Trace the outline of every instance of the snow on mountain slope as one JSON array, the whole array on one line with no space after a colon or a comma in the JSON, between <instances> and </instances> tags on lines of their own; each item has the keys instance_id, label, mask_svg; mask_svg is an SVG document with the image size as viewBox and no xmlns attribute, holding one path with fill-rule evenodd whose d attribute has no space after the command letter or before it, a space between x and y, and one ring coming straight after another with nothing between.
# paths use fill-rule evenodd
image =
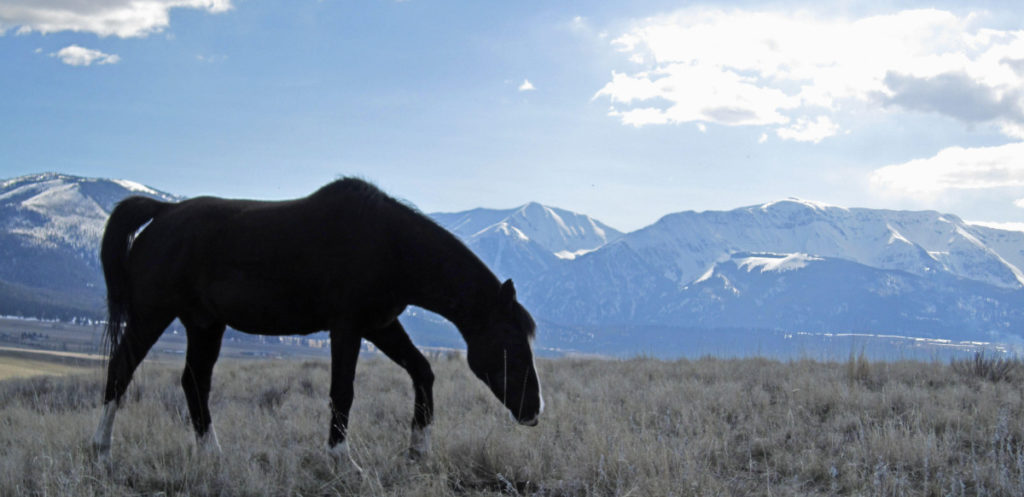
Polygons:
<instances>
[{"instance_id":1,"label":"snow on mountain slope","mask_svg":"<svg viewBox=\"0 0 1024 497\"><path fill-rule=\"evenodd\" d=\"M819 261L823 259L796 252L795 254L786 254L752 255L733 259L739 268L744 269L748 272L752 272L756 270L762 272L783 272L796 270L804 268L812 261Z\"/></svg>"},{"instance_id":2,"label":"snow on mountain slope","mask_svg":"<svg viewBox=\"0 0 1024 497\"><path fill-rule=\"evenodd\" d=\"M465 241L490 234L499 233L507 236L514 231L516 237L532 240L546 250L563 258L572 258L578 253L594 250L621 237L622 233L588 216L561 209L546 206L532 202L516 208L503 210L491 209L475 209L468 211L453 213L439 213L431 214L432 218Z\"/></svg>"},{"instance_id":3,"label":"snow on mountain slope","mask_svg":"<svg viewBox=\"0 0 1024 497\"><path fill-rule=\"evenodd\" d=\"M16 178L0 183L0 211L4 223L0 228L3 233L18 236L24 243L51 248L62 246L78 248L97 248L109 212L120 199L133 194L142 194L171 202L176 198L130 181L84 178L54 173L45 173Z\"/></svg>"},{"instance_id":4,"label":"snow on mountain slope","mask_svg":"<svg viewBox=\"0 0 1024 497\"><path fill-rule=\"evenodd\" d=\"M621 237L622 233L588 216L532 202L516 208L502 210L481 208L463 212L430 214L432 218L457 236L501 278L511 278L518 282L530 282L544 274L560 271L562 263L570 261L579 255L593 251Z\"/></svg>"},{"instance_id":5,"label":"snow on mountain slope","mask_svg":"<svg viewBox=\"0 0 1024 497\"><path fill-rule=\"evenodd\" d=\"M1024 274L1020 269L1024 259L1018 239L1012 234L967 224L955 216L929 211L920 212L843 208L792 199L728 211L682 212L665 216L655 224L625 236L617 242L628 244L647 262L661 271L664 276L683 286L705 274L712 265L737 252L765 252L798 253L846 259L876 268L898 270L920 275L942 272L1007 288L1021 288L1024 284ZM987 245L984 240L995 240L994 245Z\"/></svg>"},{"instance_id":6,"label":"snow on mountain slope","mask_svg":"<svg viewBox=\"0 0 1024 497\"><path fill-rule=\"evenodd\" d=\"M478 232L464 243L502 279L509 278L519 281L529 280L541 273L553 270L561 261L546 248L527 236L519 229L504 221Z\"/></svg>"},{"instance_id":7,"label":"snow on mountain slope","mask_svg":"<svg viewBox=\"0 0 1024 497\"><path fill-rule=\"evenodd\" d=\"M804 254L747 254L743 253L718 263L702 278L682 290L666 311L673 322L694 326L730 326L800 330L879 332L898 331L928 337L953 337L988 340L1020 332L1017 327L1024 318L1024 296L1021 292L956 278L952 276L925 277L904 272L870 267L845 259L809 257Z\"/></svg>"}]
</instances>

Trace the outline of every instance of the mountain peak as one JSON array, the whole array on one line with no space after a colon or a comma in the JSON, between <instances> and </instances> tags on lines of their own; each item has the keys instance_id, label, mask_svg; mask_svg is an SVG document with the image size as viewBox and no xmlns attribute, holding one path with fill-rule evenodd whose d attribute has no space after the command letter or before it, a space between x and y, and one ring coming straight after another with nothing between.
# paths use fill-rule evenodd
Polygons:
<instances>
[{"instance_id":1,"label":"mountain peak","mask_svg":"<svg viewBox=\"0 0 1024 497\"><path fill-rule=\"evenodd\" d=\"M622 236L622 233L586 215L554 207L546 206L535 200L514 208L502 210L490 209L477 209L454 213L437 213L430 215L440 224L473 245L474 240L490 236L506 236L521 242L532 241L552 254L579 254L594 250Z\"/></svg>"},{"instance_id":2,"label":"mountain peak","mask_svg":"<svg viewBox=\"0 0 1024 497\"><path fill-rule=\"evenodd\" d=\"M802 199L795 197L789 197L785 199L766 203L759 206L762 211L768 211L774 209L808 208L817 211L825 211L833 209L838 209L848 211L849 209L842 207L816 201Z\"/></svg>"}]
</instances>

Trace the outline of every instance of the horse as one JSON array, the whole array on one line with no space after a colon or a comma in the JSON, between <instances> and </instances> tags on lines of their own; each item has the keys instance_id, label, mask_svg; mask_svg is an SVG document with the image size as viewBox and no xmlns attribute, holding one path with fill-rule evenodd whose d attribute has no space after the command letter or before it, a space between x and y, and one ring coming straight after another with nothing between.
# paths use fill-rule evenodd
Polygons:
<instances>
[{"instance_id":1,"label":"horse","mask_svg":"<svg viewBox=\"0 0 1024 497\"><path fill-rule=\"evenodd\" d=\"M397 317L411 304L430 310L453 322L465 341L468 366L521 425L535 426L544 406L532 348L536 325L528 311L518 302L512 280L501 281L461 241L422 213L360 179L345 178L329 183L307 197L281 202L198 197L171 204L140 196L128 197L116 205L107 222L99 252L107 288L108 366L101 419L91 443L101 459L109 462L114 416L138 365L174 318L185 326L187 343L182 383L198 449L221 452L208 404L212 373L226 327L250 334L277 336L329 331L331 360L330 411L327 446L334 459L361 471L351 457L346 440L356 366L363 338L408 372L413 384L414 401L408 457L419 458L430 452L430 428L434 411L432 391L434 376L428 361L412 342Z\"/></svg>"}]
</instances>

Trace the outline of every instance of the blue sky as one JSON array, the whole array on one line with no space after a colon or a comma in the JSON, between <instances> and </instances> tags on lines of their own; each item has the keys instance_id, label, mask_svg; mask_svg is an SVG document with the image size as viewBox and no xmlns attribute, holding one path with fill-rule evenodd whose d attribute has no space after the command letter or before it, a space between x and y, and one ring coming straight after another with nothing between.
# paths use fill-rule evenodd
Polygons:
<instances>
[{"instance_id":1,"label":"blue sky","mask_svg":"<svg viewBox=\"0 0 1024 497\"><path fill-rule=\"evenodd\" d=\"M846 206L941 210L975 221L1024 222L1024 8L1009 2L791 2L542 2L155 0L0 0L0 178L45 171L135 180L177 194L279 199L300 196L341 175L359 175L430 212L519 205L534 200L591 215L622 230L638 229L674 211L734 208L792 196Z\"/></svg>"}]
</instances>

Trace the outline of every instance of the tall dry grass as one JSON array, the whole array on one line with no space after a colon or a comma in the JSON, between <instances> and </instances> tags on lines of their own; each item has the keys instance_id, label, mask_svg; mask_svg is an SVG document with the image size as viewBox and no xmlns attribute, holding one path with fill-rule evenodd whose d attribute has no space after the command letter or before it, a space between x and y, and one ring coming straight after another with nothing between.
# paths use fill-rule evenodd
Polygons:
<instances>
[{"instance_id":1,"label":"tall dry grass","mask_svg":"<svg viewBox=\"0 0 1024 497\"><path fill-rule=\"evenodd\" d=\"M355 459L367 472L362 480L336 473L324 449L327 432L328 364L319 362L224 362L216 368L211 404L224 453L218 457L196 457L176 367L144 365L116 422L113 451L116 467L110 473L92 463L87 443L99 415L100 374L0 382L0 495L385 495L702 496L713 495L1024 495L1024 389L1019 375L996 382L946 364L911 362L877 363L853 356L849 363L783 362L760 359L663 362L651 359L616 361L560 359L539 361L547 408L538 428L516 427L460 359L435 359L437 412L433 456L416 464L405 460L412 403L411 384L404 372L384 359L363 358L358 371L350 440Z\"/></svg>"}]
</instances>

